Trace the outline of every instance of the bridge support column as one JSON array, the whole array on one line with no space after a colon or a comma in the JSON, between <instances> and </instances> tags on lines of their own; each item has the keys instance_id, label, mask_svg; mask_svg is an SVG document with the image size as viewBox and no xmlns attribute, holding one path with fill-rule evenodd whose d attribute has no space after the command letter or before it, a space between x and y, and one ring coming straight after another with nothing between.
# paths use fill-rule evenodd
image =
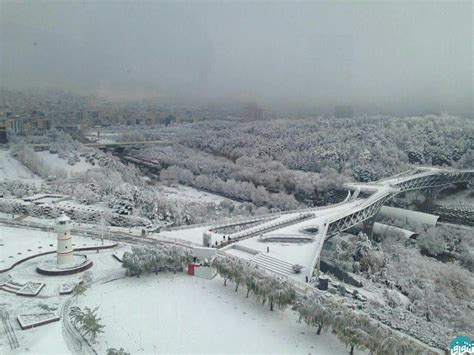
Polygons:
<instances>
[{"instance_id":1,"label":"bridge support column","mask_svg":"<svg viewBox=\"0 0 474 355\"><path fill-rule=\"evenodd\" d=\"M432 187L434 188L430 188L424 189L422 191L423 196L424 195L425 199L421 207L422 211L428 213L432 213L434 209L434 201L437 197L438 193L442 190L438 187Z\"/></svg>"},{"instance_id":2,"label":"bridge support column","mask_svg":"<svg viewBox=\"0 0 474 355\"><path fill-rule=\"evenodd\" d=\"M375 217L377 216L374 216L362 222L363 224L363 232L370 238L372 238L373 232L373 228L375 221Z\"/></svg>"}]
</instances>

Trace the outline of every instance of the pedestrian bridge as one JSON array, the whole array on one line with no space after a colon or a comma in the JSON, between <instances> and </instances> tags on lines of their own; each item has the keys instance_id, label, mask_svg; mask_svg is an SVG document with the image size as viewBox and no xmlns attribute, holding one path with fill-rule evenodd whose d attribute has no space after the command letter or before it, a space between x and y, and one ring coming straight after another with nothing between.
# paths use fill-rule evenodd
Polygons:
<instances>
[{"instance_id":1,"label":"pedestrian bridge","mask_svg":"<svg viewBox=\"0 0 474 355\"><path fill-rule=\"evenodd\" d=\"M364 184L352 183L346 184L346 187L354 192L351 198L357 198L360 191L367 191L373 193L358 208L331 217L328 221L327 235L331 235L348 229L375 216L385 202L397 194L403 192L417 190L433 189L448 185L464 182L470 182L474 177L474 169L470 170L459 170L428 168L419 168L395 176L390 178L380 180L373 183Z\"/></svg>"},{"instance_id":2,"label":"pedestrian bridge","mask_svg":"<svg viewBox=\"0 0 474 355\"><path fill-rule=\"evenodd\" d=\"M268 257L279 258L284 261L305 264L304 273L310 276L319 263L320 255L325 241L329 238L347 230L359 224L363 224L366 230L371 230L375 217L385 203L399 193L416 190L423 190L428 191L452 184L472 182L474 175L474 169L468 170L460 170L425 167L421 167L397 175L370 183L348 183L344 186L350 191L347 198L339 204L297 211L289 211L278 215L271 220L245 230L227 235L227 240L221 243L223 251L231 250L233 244L237 243L258 253L269 253ZM308 245L301 245L300 248L306 248L306 252L300 252L288 246L279 249L272 245L269 252L263 242L270 233L290 234L297 233L309 225L318 227L319 232L314 242ZM364 196L369 196L364 198L359 197L362 192ZM301 262L296 258L301 257ZM217 233L218 238L222 237ZM270 264L266 267L270 268Z\"/></svg>"}]
</instances>

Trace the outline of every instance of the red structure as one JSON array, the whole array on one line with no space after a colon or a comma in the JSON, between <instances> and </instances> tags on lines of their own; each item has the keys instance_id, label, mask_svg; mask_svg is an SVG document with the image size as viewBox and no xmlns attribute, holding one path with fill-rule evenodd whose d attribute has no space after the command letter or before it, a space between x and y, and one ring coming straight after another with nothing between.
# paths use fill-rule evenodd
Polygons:
<instances>
[{"instance_id":1,"label":"red structure","mask_svg":"<svg viewBox=\"0 0 474 355\"><path fill-rule=\"evenodd\" d=\"M199 264L190 263L189 265L188 263L188 275L194 276L194 272L195 268L199 267Z\"/></svg>"}]
</instances>

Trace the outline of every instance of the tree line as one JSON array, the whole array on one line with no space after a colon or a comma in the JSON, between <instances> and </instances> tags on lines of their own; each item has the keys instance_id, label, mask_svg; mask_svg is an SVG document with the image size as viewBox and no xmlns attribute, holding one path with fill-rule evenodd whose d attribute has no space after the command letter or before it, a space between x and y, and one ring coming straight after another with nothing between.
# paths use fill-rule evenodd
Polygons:
<instances>
[{"instance_id":1,"label":"tree line","mask_svg":"<svg viewBox=\"0 0 474 355\"><path fill-rule=\"evenodd\" d=\"M408 354L425 354L430 353L425 347L385 326L358 311L351 309L341 301L338 301L330 296L315 292L304 295L298 294L293 285L286 280L263 271L249 262L233 257L219 257L214 259L212 264L224 281L224 286L229 281L234 282L236 292L241 284L246 285L248 298L251 293L258 302L269 305L270 310L274 310L274 304L280 309L284 309L289 306L299 314L299 322L303 321L309 326L318 328L315 333L319 335L323 331L331 330L341 342L350 348L351 355L355 348L368 351L372 354L386 355L391 354L397 355Z\"/></svg>"}]
</instances>

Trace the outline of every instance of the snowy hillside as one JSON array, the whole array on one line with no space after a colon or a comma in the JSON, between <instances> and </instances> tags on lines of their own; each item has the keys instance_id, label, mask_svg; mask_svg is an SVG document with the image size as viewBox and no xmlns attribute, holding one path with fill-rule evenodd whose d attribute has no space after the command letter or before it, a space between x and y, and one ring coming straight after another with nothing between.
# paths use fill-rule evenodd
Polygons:
<instances>
[{"instance_id":1,"label":"snowy hillside","mask_svg":"<svg viewBox=\"0 0 474 355\"><path fill-rule=\"evenodd\" d=\"M8 150L0 150L0 180L14 180L39 184L41 183L42 179L38 176L34 174L26 167L14 158L13 158Z\"/></svg>"},{"instance_id":2,"label":"snowy hillside","mask_svg":"<svg viewBox=\"0 0 474 355\"><path fill-rule=\"evenodd\" d=\"M35 152L36 155L49 166L52 170L61 169L65 170L68 174L81 173L86 171L90 169L94 167L83 159L85 158L81 158L81 161L76 163L73 165L68 164L67 160L61 158L56 154L52 154L48 151L41 151L39 152Z\"/></svg>"}]
</instances>

